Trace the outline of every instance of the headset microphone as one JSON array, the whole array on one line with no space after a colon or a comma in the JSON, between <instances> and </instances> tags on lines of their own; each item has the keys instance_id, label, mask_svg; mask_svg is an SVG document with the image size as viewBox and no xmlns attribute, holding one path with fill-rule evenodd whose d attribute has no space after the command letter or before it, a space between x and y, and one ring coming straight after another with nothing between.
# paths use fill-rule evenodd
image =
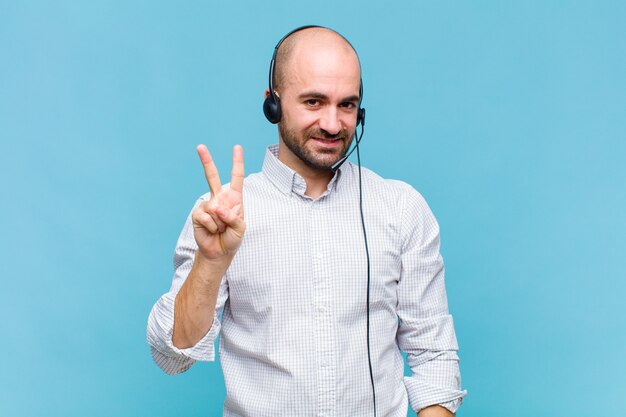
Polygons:
<instances>
[{"instance_id":1,"label":"headset microphone","mask_svg":"<svg viewBox=\"0 0 626 417\"><path fill-rule=\"evenodd\" d=\"M354 149L352 151L345 156L340 159L331 166L332 171L335 172L339 169L342 164L346 161Z\"/></svg>"}]
</instances>

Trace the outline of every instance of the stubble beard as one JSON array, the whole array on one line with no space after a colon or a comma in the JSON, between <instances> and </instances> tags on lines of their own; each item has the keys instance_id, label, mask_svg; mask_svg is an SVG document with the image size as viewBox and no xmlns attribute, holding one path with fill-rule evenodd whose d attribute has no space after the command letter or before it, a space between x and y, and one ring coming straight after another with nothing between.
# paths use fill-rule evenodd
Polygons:
<instances>
[{"instance_id":1,"label":"stubble beard","mask_svg":"<svg viewBox=\"0 0 626 417\"><path fill-rule=\"evenodd\" d=\"M336 135L331 135L324 131L317 128L310 128L304 131L301 137L294 131L285 126L284 121L278 124L279 133L287 148L307 166L313 169L320 170L330 170L333 165L345 155L351 142L351 136L348 132L343 130ZM334 150L321 148L317 151L314 151L305 145L314 137L321 138L336 139L340 140L344 147L338 152Z\"/></svg>"}]
</instances>

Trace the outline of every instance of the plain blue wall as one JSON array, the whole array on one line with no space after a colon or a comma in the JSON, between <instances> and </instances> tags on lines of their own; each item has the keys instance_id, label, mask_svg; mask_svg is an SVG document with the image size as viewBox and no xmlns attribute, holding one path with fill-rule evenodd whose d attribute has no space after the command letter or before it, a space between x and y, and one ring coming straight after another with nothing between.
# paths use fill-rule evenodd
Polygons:
<instances>
[{"instance_id":1,"label":"plain blue wall","mask_svg":"<svg viewBox=\"0 0 626 417\"><path fill-rule=\"evenodd\" d=\"M186 374L168 378L152 363L145 339L146 318L154 301L170 287L173 246L192 203L207 188L193 147L207 142L223 172L229 172L232 144L244 145L248 173L259 169L266 144L276 142L276 129L265 121L260 110L270 56L277 39L296 26L313 23L334 27L351 40L362 58L367 125L362 152L364 164L385 176L409 181L426 197L442 226L442 250L447 266L447 286L461 349L463 381L470 394L459 412L460 417L625 415L621 402L626 391L625 259L626 255L626 46L624 2L578 1L372 2L231 2L198 2L110 1L0 2L0 180L2 185L0 327L0 416L219 416L225 392L218 364L198 364Z\"/></svg>"}]
</instances>

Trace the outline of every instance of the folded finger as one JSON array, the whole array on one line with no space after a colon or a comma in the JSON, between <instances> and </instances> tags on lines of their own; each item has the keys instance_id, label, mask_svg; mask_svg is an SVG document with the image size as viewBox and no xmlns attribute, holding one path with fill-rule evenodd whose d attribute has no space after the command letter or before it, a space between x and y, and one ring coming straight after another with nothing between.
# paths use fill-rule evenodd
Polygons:
<instances>
[{"instance_id":1,"label":"folded finger","mask_svg":"<svg viewBox=\"0 0 626 417\"><path fill-rule=\"evenodd\" d=\"M210 214L201 210L197 210L192 216L194 227L199 226L205 228L209 233L214 234L218 233L219 230L217 225Z\"/></svg>"}]
</instances>

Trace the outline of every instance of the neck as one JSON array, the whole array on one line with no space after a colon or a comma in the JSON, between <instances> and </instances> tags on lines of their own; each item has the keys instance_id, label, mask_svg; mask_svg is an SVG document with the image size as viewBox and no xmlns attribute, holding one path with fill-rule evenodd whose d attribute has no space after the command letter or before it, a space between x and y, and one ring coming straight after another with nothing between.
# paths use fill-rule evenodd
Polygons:
<instances>
[{"instance_id":1,"label":"neck","mask_svg":"<svg viewBox=\"0 0 626 417\"><path fill-rule=\"evenodd\" d=\"M316 171L309 173L305 173L296 171L303 177L307 185L306 189L305 194L313 199L318 199L327 189L328 185L334 174L331 169L327 171Z\"/></svg>"},{"instance_id":2,"label":"neck","mask_svg":"<svg viewBox=\"0 0 626 417\"><path fill-rule=\"evenodd\" d=\"M313 199L319 198L326 190L330 181L334 177L334 172L330 169L319 169L313 168L305 164L296 156L290 152L285 150L284 146L279 146L279 152L278 159L297 173L302 176L306 183L306 189L305 194Z\"/></svg>"}]
</instances>

